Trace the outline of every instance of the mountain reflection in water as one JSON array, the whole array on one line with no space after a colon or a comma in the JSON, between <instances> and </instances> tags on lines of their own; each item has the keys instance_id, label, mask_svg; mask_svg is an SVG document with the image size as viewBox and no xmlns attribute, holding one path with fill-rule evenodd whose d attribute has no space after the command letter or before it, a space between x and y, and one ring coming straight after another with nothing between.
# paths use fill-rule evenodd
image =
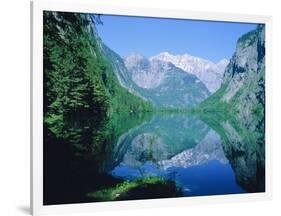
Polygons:
<instances>
[{"instance_id":1,"label":"mountain reflection in water","mask_svg":"<svg viewBox=\"0 0 281 216\"><path fill-rule=\"evenodd\" d=\"M79 202L106 201L111 200L106 196L100 197L101 194L114 192L118 195L118 186L131 187L125 182L132 182L132 185L139 183L145 186L140 186L141 190L135 189L125 199L173 197L170 195L181 196L195 196L228 194L261 192L265 191L264 129L263 121L255 125L251 121L246 123L238 119L231 119L223 121L217 121L217 115L211 114L201 116L179 113L150 113L142 115L115 115L103 124L96 128L87 125L90 121L84 121L86 130L82 131L73 129L73 133L80 143L85 139L89 144L86 149L80 149L58 140L59 142L50 142L45 148L46 157L45 182L48 193L44 193L48 198L48 204L73 203ZM143 194L147 180L157 182L153 190L160 193L154 195L150 188ZM165 197L161 192L162 188L161 183L167 188ZM175 186L179 189L180 194L173 190ZM103 145L105 148L96 148ZM144 178L144 182L138 181Z\"/></svg>"},{"instance_id":2,"label":"mountain reflection in water","mask_svg":"<svg viewBox=\"0 0 281 216\"><path fill-rule=\"evenodd\" d=\"M192 196L243 193L248 192L258 192L264 190L264 176L257 175L262 166L263 161L259 161L255 155L255 143L244 143L244 137L238 133L234 127L229 123L221 124L219 129L220 133L216 132L213 128L203 121L194 116L182 114L169 114L165 115L155 114L151 120L131 129L119 137L118 141L116 145L116 149L123 149L121 155L113 151L115 162L110 165L112 158L108 158L106 172L115 177L125 180L132 180L152 176L160 176L176 182L182 189L184 196ZM240 149L238 152L234 153L238 145ZM250 152L247 145L251 145ZM218 129L218 124L214 128ZM244 146L242 151L240 146Z\"/></svg>"}]
</instances>

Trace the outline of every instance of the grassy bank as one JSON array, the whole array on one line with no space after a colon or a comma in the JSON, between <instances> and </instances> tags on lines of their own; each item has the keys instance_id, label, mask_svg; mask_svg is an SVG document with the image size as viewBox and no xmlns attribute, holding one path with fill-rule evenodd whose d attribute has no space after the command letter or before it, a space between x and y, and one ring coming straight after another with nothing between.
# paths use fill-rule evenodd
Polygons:
<instances>
[{"instance_id":1,"label":"grassy bank","mask_svg":"<svg viewBox=\"0 0 281 216\"><path fill-rule=\"evenodd\" d=\"M158 198L173 197L177 197L181 194L179 189L174 182L164 179L160 177L148 177L146 178L141 178L136 180L130 181L125 181L113 187L107 188L94 192L88 193L87 196L90 200L95 201L111 201L118 200L143 199Z\"/></svg>"}]
</instances>

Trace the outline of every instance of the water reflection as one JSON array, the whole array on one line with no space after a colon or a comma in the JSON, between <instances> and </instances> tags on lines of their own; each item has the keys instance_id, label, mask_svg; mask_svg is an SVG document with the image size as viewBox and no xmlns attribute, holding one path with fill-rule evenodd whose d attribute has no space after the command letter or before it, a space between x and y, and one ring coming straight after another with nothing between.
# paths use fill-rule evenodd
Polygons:
<instances>
[{"instance_id":1,"label":"water reflection","mask_svg":"<svg viewBox=\"0 0 281 216\"><path fill-rule=\"evenodd\" d=\"M208 124L199 118L194 116L181 114L163 115L154 115L151 120L131 129L119 137L117 143L118 149L122 148L124 150L117 153L113 151L114 159L110 156L107 160L108 165L111 160L119 161L111 166L107 166L106 172L115 177L125 180L132 180L149 176L160 176L175 181L182 189L185 196L211 195L220 194L227 194L263 191L264 185L264 174L262 174L262 163L256 156L256 140L250 140L237 131L237 122L235 129L230 122Z\"/></svg>"},{"instance_id":2,"label":"water reflection","mask_svg":"<svg viewBox=\"0 0 281 216\"><path fill-rule=\"evenodd\" d=\"M84 130L76 130L77 122L72 123L73 135L69 141L61 140L53 141L44 146L45 158L45 175L44 184L49 193L45 193L49 204L84 202L101 200L87 198L87 193L115 187L126 180L132 181L151 176L160 177L175 182L182 192L182 196L193 196L244 193L265 191L264 127L264 121L245 121L239 117L225 120L218 120L216 114L201 115L179 114L155 114L149 113L138 115L113 115L110 120L93 127L93 125L85 125ZM84 125L92 122L83 120ZM152 194L148 194L148 199Z\"/></svg>"}]
</instances>

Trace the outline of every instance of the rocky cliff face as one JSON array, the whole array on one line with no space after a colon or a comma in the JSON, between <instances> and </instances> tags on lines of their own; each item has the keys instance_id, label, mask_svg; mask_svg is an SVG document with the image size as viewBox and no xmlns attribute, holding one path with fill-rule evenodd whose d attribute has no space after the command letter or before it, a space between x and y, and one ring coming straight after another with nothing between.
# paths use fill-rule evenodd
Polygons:
<instances>
[{"instance_id":1,"label":"rocky cliff face","mask_svg":"<svg viewBox=\"0 0 281 216\"><path fill-rule=\"evenodd\" d=\"M151 101L155 106L160 107L166 107L187 108L192 107L198 104L209 96L209 92L205 85L194 75L183 70L177 67L171 63L154 59L148 59L138 54L132 54L125 59L125 64L132 79L137 85L137 91L144 97Z\"/></svg>"},{"instance_id":2,"label":"rocky cliff face","mask_svg":"<svg viewBox=\"0 0 281 216\"><path fill-rule=\"evenodd\" d=\"M241 119L255 120L254 117L261 118L264 116L265 92L264 77L265 79L265 45L264 26L259 24L256 29L244 35L238 39L236 50L225 71L221 88L205 101L202 103L203 107L212 109L215 108L225 107L229 110L238 112Z\"/></svg>"},{"instance_id":3,"label":"rocky cliff face","mask_svg":"<svg viewBox=\"0 0 281 216\"><path fill-rule=\"evenodd\" d=\"M130 73L133 80L137 85L141 87L146 89L150 89L155 88L161 84L167 75L167 72L171 69L172 65L165 62L163 62L155 60L151 61L143 56L139 54L132 54L126 58L125 59L125 64Z\"/></svg>"},{"instance_id":4,"label":"rocky cliff face","mask_svg":"<svg viewBox=\"0 0 281 216\"><path fill-rule=\"evenodd\" d=\"M173 55L167 52L164 52L150 58L152 60L158 60L166 62L169 62L173 64L177 67L189 73L191 73L197 76L206 86L211 93L215 92L218 88L220 88L223 78L224 71L229 62L229 60L225 59L220 60L218 63L214 63L208 60L193 56L187 54L181 55Z\"/></svg>"},{"instance_id":5,"label":"rocky cliff face","mask_svg":"<svg viewBox=\"0 0 281 216\"><path fill-rule=\"evenodd\" d=\"M265 101L265 88L264 84L265 70L265 34L263 25L259 25L255 30L248 33L244 35L238 40L237 45L236 51L225 71L223 80L223 84L228 85L221 100L227 102L235 102L233 103L237 110L240 110L240 114L245 118L250 117L253 113L262 114L256 112L263 112Z\"/></svg>"}]
</instances>

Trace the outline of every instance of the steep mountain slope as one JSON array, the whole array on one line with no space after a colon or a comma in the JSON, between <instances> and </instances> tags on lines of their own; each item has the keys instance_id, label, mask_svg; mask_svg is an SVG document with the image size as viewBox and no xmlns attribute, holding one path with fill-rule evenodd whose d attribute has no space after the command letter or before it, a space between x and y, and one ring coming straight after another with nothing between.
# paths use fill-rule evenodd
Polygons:
<instances>
[{"instance_id":1,"label":"steep mountain slope","mask_svg":"<svg viewBox=\"0 0 281 216\"><path fill-rule=\"evenodd\" d=\"M120 85L128 91L139 98L147 102L147 99L142 96L138 91L138 87L132 79L126 67L123 59L115 52L111 49L103 42L98 33L93 18L93 16L91 16L92 19L90 33L91 31L91 36L93 37L97 44L101 53L107 61L108 66L111 68Z\"/></svg>"},{"instance_id":2,"label":"steep mountain slope","mask_svg":"<svg viewBox=\"0 0 281 216\"><path fill-rule=\"evenodd\" d=\"M173 64L177 67L185 71L193 74L197 76L206 86L211 93L215 92L220 86L222 81L223 75L225 68L229 62L227 59L223 59L218 62L219 63L214 63L208 60L186 54L182 55L173 55L167 52L164 52L150 58L150 60L158 60L172 63Z\"/></svg>"},{"instance_id":3,"label":"steep mountain slope","mask_svg":"<svg viewBox=\"0 0 281 216\"><path fill-rule=\"evenodd\" d=\"M248 33L243 36L238 40L237 47L236 51L227 68L224 75L224 83L228 83L227 87L223 96L222 101L228 102L233 101L236 109L239 110L243 110L243 117L246 118L254 113L263 115L265 102L265 37L264 26L260 24L255 30Z\"/></svg>"},{"instance_id":4,"label":"steep mountain slope","mask_svg":"<svg viewBox=\"0 0 281 216\"><path fill-rule=\"evenodd\" d=\"M125 64L133 81L137 84L138 88L135 88L142 96L148 99L155 105L158 107L170 107L185 108L192 107L198 104L209 96L209 91L201 81L194 75L186 72L177 67L170 63L162 61L156 60L150 60L138 54L132 54L125 59Z\"/></svg>"},{"instance_id":5,"label":"steep mountain slope","mask_svg":"<svg viewBox=\"0 0 281 216\"><path fill-rule=\"evenodd\" d=\"M202 103L202 107L212 110L228 109L239 113L239 116L244 119L251 119L252 115L257 115L262 118L264 115L265 93L265 43L264 26L259 24L256 29L244 35L238 39L236 50L225 71L221 88L214 94Z\"/></svg>"}]
</instances>

